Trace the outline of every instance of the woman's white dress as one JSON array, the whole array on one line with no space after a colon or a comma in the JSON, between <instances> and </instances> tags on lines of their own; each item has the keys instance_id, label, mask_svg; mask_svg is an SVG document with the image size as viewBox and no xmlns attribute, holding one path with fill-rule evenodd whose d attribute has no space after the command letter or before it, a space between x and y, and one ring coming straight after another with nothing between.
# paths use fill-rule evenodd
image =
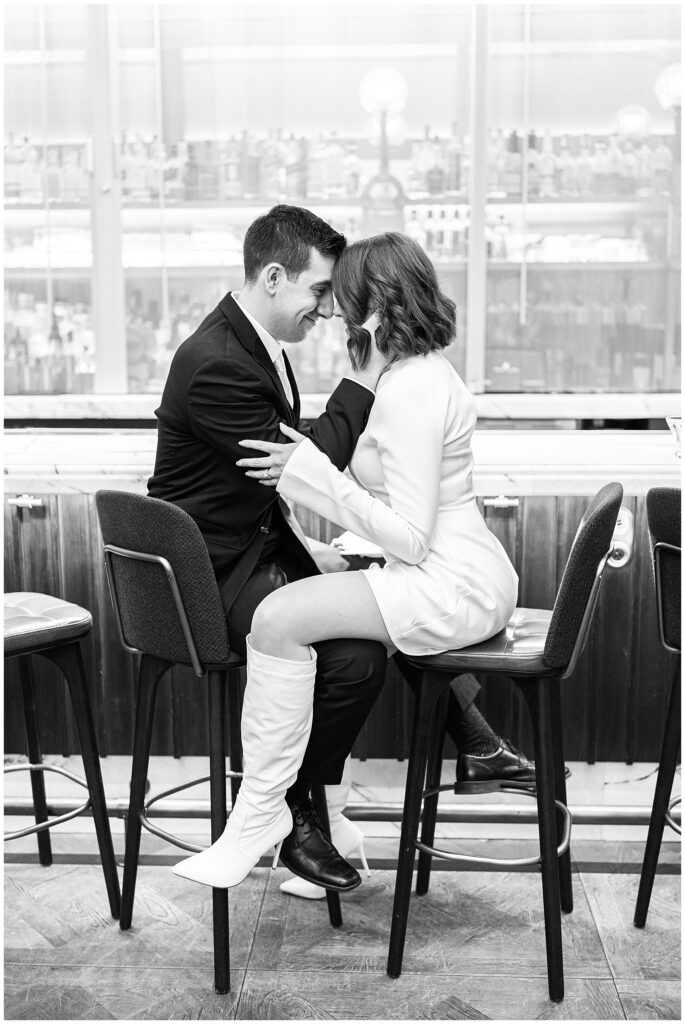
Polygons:
<instances>
[{"instance_id":1,"label":"woman's white dress","mask_svg":"<svg viewBox=\"0 0 685 1024\"><path fill-rule=\"evenodd\" d=\"M477 506L472 483L473 458L470 443L476 420L476 402L457 373L440 351L395 362L380 379L368 423L358 442L349 468L353 478L337 470L308 438L296 448L279 480L278 492L381 547L387 564L363 569L393 643L403 653L421 655L467 646L493 636L506 624L516 606L518 578L500 542L487 527Z\"/></svg>"}]
</instances>

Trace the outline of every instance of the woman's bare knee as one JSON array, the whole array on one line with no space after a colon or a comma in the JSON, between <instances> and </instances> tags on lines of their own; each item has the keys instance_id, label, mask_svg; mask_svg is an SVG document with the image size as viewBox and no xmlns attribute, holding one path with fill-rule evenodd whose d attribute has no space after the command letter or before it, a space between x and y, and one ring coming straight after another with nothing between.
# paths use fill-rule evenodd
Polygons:
<instances>
[{"instance_id":1,"label":"woman's bare knee","mask_svg":"<svg viewBox=\"0 0 685 1024\"><path fill-rule=\"evenodd\" d=\"M291 632L291 610L287 595L287 587L273 592L264 599L257 608L253 616L251 627L251 642L254 647L262 652L277 655L285 642L292 643L293 639Z\"/></svg>"}]
</instances>

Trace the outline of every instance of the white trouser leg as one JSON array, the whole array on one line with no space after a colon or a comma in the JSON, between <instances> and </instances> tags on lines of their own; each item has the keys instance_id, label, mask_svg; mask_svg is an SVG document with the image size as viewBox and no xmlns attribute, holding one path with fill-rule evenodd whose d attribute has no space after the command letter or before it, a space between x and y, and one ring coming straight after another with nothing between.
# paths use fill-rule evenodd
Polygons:
<instances>
[{"instance_id":1,"label":"white trouser leg","mask_svg":"<svg viewBox=\"0 0 685 1024\"><path fill-rule=\"evenodd\" d=\"M285 793L294 782L303 759L311 728L317 653L310 647L311 661L303 662L281 659L255 650L247 636L247 682L241 720L244 772L239 794L223 834L210 848L182 861L173 868L175 874L219 889L238 885L266 851L279 843L292 830L292 815L285 801Z\"/></svg>"}]
</instances>

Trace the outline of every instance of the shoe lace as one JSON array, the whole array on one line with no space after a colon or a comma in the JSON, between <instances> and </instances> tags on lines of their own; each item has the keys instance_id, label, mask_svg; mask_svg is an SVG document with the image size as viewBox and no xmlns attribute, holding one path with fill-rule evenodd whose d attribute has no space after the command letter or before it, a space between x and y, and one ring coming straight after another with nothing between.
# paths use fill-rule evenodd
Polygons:
<instances>
[{"instance_id":1,"label":"shoe lace","mask_svg":"<svg viewBox=\"0 0 685 1024\"><path fill-rule=\"evenodd\" d=\"M307 837L316 827L325 834L325 830L315 805L310 799L293 809L293 815L294 823L297 827L308 828Z\"/></svg>"}]
</instances>

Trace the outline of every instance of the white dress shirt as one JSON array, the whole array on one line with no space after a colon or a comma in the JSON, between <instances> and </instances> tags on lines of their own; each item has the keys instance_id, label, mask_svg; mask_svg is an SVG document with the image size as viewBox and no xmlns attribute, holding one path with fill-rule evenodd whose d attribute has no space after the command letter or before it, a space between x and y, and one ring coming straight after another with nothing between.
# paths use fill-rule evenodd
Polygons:
<instances>
[{"instance_id":1,"label":"white dress shirt","mask_svg":"<svg viewBox=\"0 0 685 1024\"><path fill-rule=\"evenodd\" d=\"M233 292L232 296L241 311L253 326L263 344L277 371L287 399L291 407L295 404L292 390L285 366L283 342L274 338L269 333L251 314L241 303L239 299L239 293Z\"/></svg>"}]
</instances>

